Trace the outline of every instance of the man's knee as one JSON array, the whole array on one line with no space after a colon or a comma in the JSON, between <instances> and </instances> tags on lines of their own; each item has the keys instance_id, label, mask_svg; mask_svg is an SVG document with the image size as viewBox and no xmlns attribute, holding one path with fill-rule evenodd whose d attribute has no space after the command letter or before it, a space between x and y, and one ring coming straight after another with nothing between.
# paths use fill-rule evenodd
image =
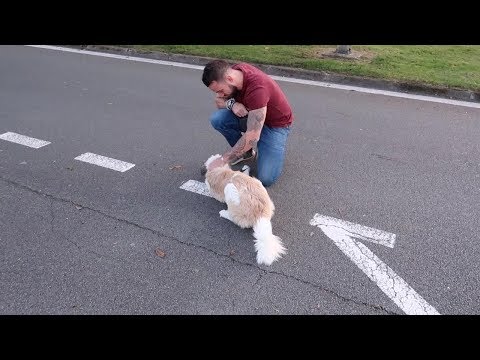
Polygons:
<instances>
[{"instance_id":1,"label":"man's knee","mask_svg":"<svg viewBox=\"0 0 480 360\"><path fill-rule=\"evenodd\" d=\"M218 110L219 111L215 111L210 117L210 122L213 128L218 130L224 127L225 115L224 111Z\"/></svg>"},{"instance_id":2,"label":"man's knee","mask_svg":"<svg viewBox=\"0 0 480 360\"><path fill-rule=\"evenodd\" d=\"M268 187L274 184L277 180L280 174L276 175L271 173L259 172L258 174L258 178L265 187Z\"/></svg>"}]
</instances>

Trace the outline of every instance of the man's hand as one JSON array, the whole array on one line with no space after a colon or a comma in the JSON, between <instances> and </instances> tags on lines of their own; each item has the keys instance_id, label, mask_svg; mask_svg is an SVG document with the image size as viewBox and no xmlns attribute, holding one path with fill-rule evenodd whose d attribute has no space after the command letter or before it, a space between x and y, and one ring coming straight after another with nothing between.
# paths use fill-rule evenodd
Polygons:
<instances>
[{"instance_id":1,"label":"man's hand","mask_svg":"<svg viewBox=\"0 0 480 360\"><path fill-rule=\"evenodd\" d=\"M248 111L244 105L238 102L235 102L232 108L232 112L237 116L240 117L244 117L248 115Z\"/></svg>"},{"instance_id":2,"label":"man's hand","mask_svg":"<svg viewBox=\"0 0 480 360\"><path fill-rule=\"evenodd\" d=\"M265 119L267 110L267 106L261 108L252 110L248 112L247 125L247 129L246 131L232 148L231 150L223 154L224 159L229 162L241 156L245 152L254 147L256 147L261 135L261 133Z\"/></svg>"},{"instance_id":3,"label":"man's hand","mask_svg":"<svg viewBox=\"0 0 480 360\"><path fill-rule=\"evenodd\" d=\"M217 108L219 109L226 108L225 101L226 101L225 98L221 97L218 97L218 95L215 99L215 103Z\"/></svg>"},{"instance_id":4,"label":"man's hand","mask_svg":"<svg viewBox=\"0 0 480 360\"><path fill-rule=\"evenodd\" d=\"M226 163L223 158L220 157L216 159L209 164L208 169L209 170L213 169L217 167L220 167L226 164Z\"/></svg>"}]
</instances>

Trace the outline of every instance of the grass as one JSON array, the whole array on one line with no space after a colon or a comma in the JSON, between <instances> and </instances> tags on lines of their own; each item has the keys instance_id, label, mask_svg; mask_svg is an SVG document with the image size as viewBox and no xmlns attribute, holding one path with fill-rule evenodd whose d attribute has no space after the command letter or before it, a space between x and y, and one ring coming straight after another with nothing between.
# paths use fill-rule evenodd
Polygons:
<instances>
[{"instance_id":1,"label":"grass","mask_svg":"<svg viewBox=\"0 0 480 360\"><path fill-rule=\"evenodd\" d=\"M320 70L335 73L391 80L405 81L414 84L427 84L447 88L453 88L480 91L480 45L460 45L412 46L408 45L396 46L352 46L353 52L366 55L358 60L323 58L318 54L334 48L337 46L291 45L236 45L228 46L206 45L127 45L138 50L149 51L157 51L170 53L195 55L256 63L295 67L312 70Z\"/></svg>"}]
</instances>

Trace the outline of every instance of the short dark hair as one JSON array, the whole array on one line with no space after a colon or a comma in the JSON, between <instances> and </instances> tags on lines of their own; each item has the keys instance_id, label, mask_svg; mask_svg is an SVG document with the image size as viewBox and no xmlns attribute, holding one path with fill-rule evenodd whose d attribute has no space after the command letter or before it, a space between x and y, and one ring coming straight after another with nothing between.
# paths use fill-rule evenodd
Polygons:
<instances>
[{"instance_id":1,"label":"short dark hair","mask_svg":"<svg viewBox=\"0 0 480 360\"><path fill-rule=\"evenodd\" d=\"M230 64L224 60L213 60L206 64L203 71L202 80L205 86L209 87L213 81L218 81L222 80L227 70L230 66Z\"/></svg>"}]
</instances>

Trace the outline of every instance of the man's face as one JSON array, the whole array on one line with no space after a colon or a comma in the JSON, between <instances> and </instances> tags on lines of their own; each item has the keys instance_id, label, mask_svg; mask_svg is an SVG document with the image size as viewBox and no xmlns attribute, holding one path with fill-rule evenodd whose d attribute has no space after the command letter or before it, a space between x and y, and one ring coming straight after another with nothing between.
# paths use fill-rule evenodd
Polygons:
<instances>
[{"instance_id":1,"label":"man's face","mask_svg":"<svg viewBox=\"0 0 480 360\"><path fill-rule=\"evenodd\" d=\"M214 81L210 84L209 89L216 93L217 97L226 98L232 97L235 96L238 91L238 89L234 86L228 83L228 80L223 80L219 81Z\"/></svg>"}]
</instances>

